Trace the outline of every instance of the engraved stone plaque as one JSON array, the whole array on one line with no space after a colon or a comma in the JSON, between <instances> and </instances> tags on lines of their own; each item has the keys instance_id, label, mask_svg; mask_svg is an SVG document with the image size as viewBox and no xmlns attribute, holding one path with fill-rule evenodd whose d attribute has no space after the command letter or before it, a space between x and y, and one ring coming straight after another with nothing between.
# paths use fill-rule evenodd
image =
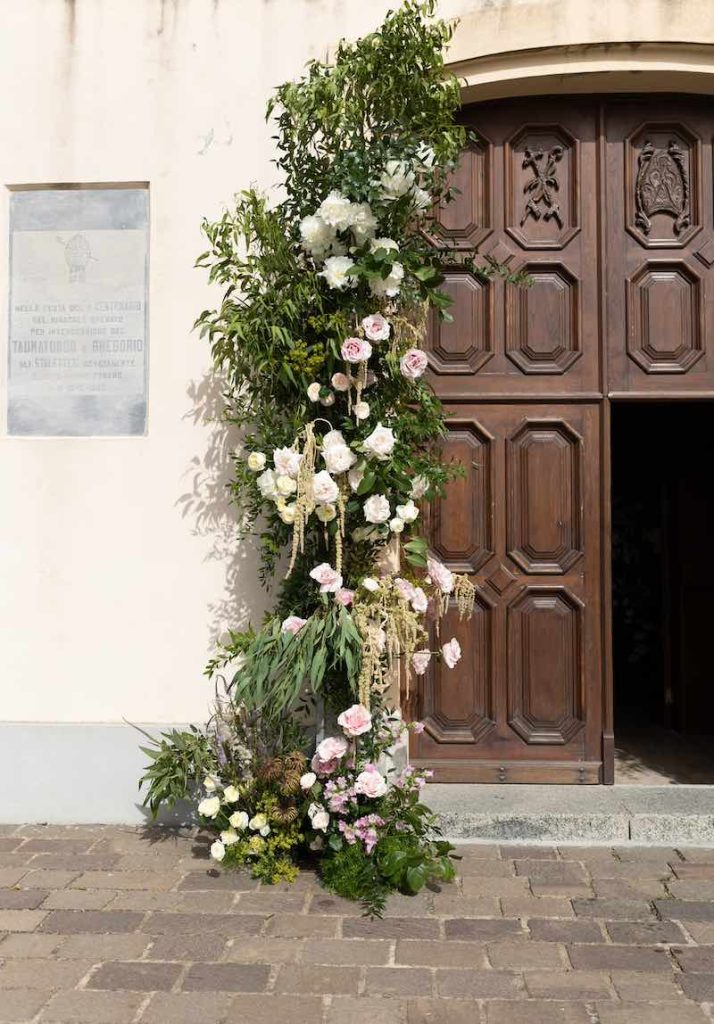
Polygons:
<instances>
[{"instance_id":1,"label":"engraved stone plaque","mask_svg":"<svg viewBox=\"0 0 714 1024\"><path fill-rule=\"evenodd\" d=\"M146 428L148 344L148 189L137 187L74 186L12 190L10 197L10 266L8 398L8 432L12 435L74 436L142 435Z\"/></svg>"}]
</instances>

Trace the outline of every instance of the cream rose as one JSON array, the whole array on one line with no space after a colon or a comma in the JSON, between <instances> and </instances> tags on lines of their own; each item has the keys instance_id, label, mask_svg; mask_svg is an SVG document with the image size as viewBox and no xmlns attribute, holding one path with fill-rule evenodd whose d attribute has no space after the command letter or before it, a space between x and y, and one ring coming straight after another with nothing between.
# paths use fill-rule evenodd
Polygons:
<instances>
[{"instance_id":1,"label":"cream rose","mask_svg":"<svg viewBox=\"0 0 714 1024\"><path fill-rule=\"evenodd\" d=\"M391 160L386 163L379 180L384 198L388 200L394 200L407 193L415 183L415 173L405 161Z\"/></svg>"},{"instance_id":2,"label":"cream rose","mask_svg":"<svg viewBox=\"0 0 714 1024\"><path fill-rule=\"evenodd\" d=\"M412 500L410 500L402 505L398 505L396 508L396 515L406 523L413 523L417 518L419 514L419 509Z\"/></svg>"},{"instance_id":3,"label":"cream rose","mask_svg":"<svg viewBox=\"0 0 714 1024\"><path fill-rule=\"evenodd\" d=\"M284 447L273 450L273 464L278 475L284 475L293 478L297 477L303 456L292 448Z\"/></svg>"},{"instance_id":4,"label":"cream rose","mask_svg":"<svg viewBox=\"0 0 714 1024\"><path fill-rule=\"evenodd\" d=\"M320 393L322 385L318 382L312 382L307 389L307 393L309 400L313 402L317 402L320 397Z\"/></svg>"},{"instance_id":5,"label":"cream rose","mask_svg":"<svg viewBox=\"0 0 714 1024\"><path fill-rule=\"evenodd\" d=\"M327 504L325 505L319 505L316 510L316 514L319 521L326 523L333 521L336 518L337 512L336 508L334 504Z\"/></svg>"},{"instance_id":6,"label":"cream rose","mask_svg":"<svg viewBox=\"0 0 714 1024\"><path fill-rule=\"evenodd\" d=\"M221 805L221 799L217 796L206 798L198 803L198 812L201 816L212 819L216 818L220 811Z\"/></svg>"},{"instance_id":7,"label":"cream rose","mask_svg":"<svg viewBox=\"0 0 714 1024\"><path fill-rule=\"evenodd\" d=\"M263 498L271 500L276 500L279 496L279 492L277 488L276 475L273 470L267 469L261 475L256 478L257 485Z\"/></svg>"},{"instance_id":8,"label":"cream rose","mask_svg":"<svg viewBox=\"0 0 714 1024\"><path fill-rule=\"evenodd\" d=\"M223 843L217 840L211 845L210 850L211 857L215 860L220 862L225 858L225 847Z\"/></svg>"},{"instance_id":9,"label":"cream rose","mask_svg":"<svg viewBox=\"0 0 714 1024\"><path fill-rule=\"evenodd\" d=\"M223 796L224 802L231 803L235 803L239 800L240 796L239 792L235 786L229 785L224 789Z\"/></svg>"},{"instance_id":10,"label":"cream rose","mask_svg":"<svg viewBox=\"0 0 714 1024\"><path fill-rule=\"evenodd\" d=\"M424 476L418 475L413 479L410 494L411 498L417 500L421 499L427 492L429 488L429 482Z\"/></svg>"},{"instance_id":11,"label":"cream rose","mask_svg":"<svg viewBox=\"0 0 714 1024\"><path fill-rule=\"evenodd\" d=\"M381 524L386 522L390 519L391 511L388 499L383 495L371 495L363 505L364 516L367 522L375 524Z\"/></svg>"},{"instance_id":12,"label":"cream rose","mask_svg":"<svg viewBox=\"0 0 714 1024\"><path fill-rule=\"evenodd\" d=\"M358 401L353 407L355 418L360 421L368 418L370 413L370 407L368 403L364 401Z\"/></svg>"},{"instance_id":13,"label":"cream rose","mask_svg":"<svg viewBox=\"0 0 714 1024\"><path fill-rule=\"evenodd\" d=\"M344 445L335 445L323 451L323 457L328 473L339 473L347 471L354 465L357 460L356 455L350 450L348 446Z\"/></svg>"},{"instance_id":14,"label":"cream rose","mask_svg":"<svg viewBox=\"0 0 714 1024\"><path fill-rule=\"evenodd\" d=\"M264 453L260 452L251 452L248 457L247 462L249 469L255 472L259 472L264 469L266 462L266 457Z\"/></svg>"},{"instance_id":15,"label":"cream rose","mask_svg":"<svg viewBox=\"0 0 714 1024\"><path fill-rule=\"evenodd\" d=\"M276 478L275 485L280 496L287 497L295 493L297 489L297 484L296 480L289 476L285 475L281 475Z\"/></svg>"},{"instance_id":16,"label":"cream rose","mask_svg":"<svg viewBox=\"0 0 714 1024\"><path fill-rule=\"evenodd\" d=\"M400 534L404 531L405 523L402 519L397 516L391 519L389 523L389 528L392 533L396 534Z\"/></svg>"},{"instance_id":17,"label":"cream rose","mask_svg":"<svg viewBox=\"0 0 714 1024\"><path fill-rule=\"evenodd\" d=\"M221 831L220 836L221 841L226 847L235 844L239 839L239 835L232 829Z\"/></svg>"},{"instance_id":18,"label":"cream rose","mask_svg":"<svg viewBox=\"0 0 714 1024\"><path fill-rule=\"evenodd\" d=\"M337 372L332 375L331 382L332 386L336 391L345 392L349 390L350 385L350 381L346 374Z\"/></svg>"},{"instance_id":19,"label":"cream rose","mask_svg":"<svg viewBox=\"0 0 714 1024\"><path fill-rule=\"evenodd\" d=\"M304 790L310 790L317 780L317 775L313 772L307 772L301 776L300 781L300 787Z\"/></svg>"},{"instance_id":20,"label":"cream rose","mask_svg":"<svg viewBox=\"0 0 714 1024\"><path fill-rule=\"evenodd\" d=\"M249 815L244 811L236 811L229 818L229 823L235 830L242 831L248 827L249 819Z\"/></svg>"},{"instance_id":21,"label":"cream rose","mask_svg":"<svg viewBox=\"0 0 714 1024\"><path fill-rule=\"evenodd\" d=\"M385 460L389 457L394 447L396 439L394 434L391 428L385 427L379 422L376 427L363 443L363 448L370 454L381 460Z\"/></svg>"},{"instance_id":22,"label":"cream rose","mask_svg":"<svg viewBox=\"0 0 714 1024\"><path fill-rule=\"evenodd\" d=\"M421 587L416 587L410 601L412 609L416 612L421 614L425 613L428 607L428 599L426 594Z\"/></svg>"},{"instance_id":23,"label":"cream rose","mask_svg":"<svg viewBox=\"0 0 714 1024\"><path fill-rule=\"evenodd\" d=\"M318 504L331 504L337 501L339 494L339 487L327 471L325 470L316 473L313 482L313 492L315 500Z\"/></svg>"}]
</instances>

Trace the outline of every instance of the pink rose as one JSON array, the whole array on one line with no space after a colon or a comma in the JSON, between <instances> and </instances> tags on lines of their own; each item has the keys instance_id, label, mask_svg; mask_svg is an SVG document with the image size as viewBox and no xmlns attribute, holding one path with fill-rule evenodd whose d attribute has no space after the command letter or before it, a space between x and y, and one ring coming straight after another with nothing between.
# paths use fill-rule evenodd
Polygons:
<instances>
[{"instance_id":1,"label":"pink rose","mask_svg":"<svg viewBox=\"0 0 714 1024\"><path fill-rule=\"evenodd\" d=\"M365 317L362 321L362 327L368 340L376 342L387 340L390 335L390 323L379 313Z\"/></svg>"},{"instance_id":2,"label":"pink rose","mask_svg":"<svg viewBox=\"0 0 714 1024\"><path fill-rule=\"evenodd\" d=\"M308 620L295 615L291 615L284 619L281 626L281 633L287 633L296 634L301 630Z\"/></svg>"},{"instance_id":3,"label":"pink rose","mask_svg":"<svg viewBox=\"0 0 714 1024\"><path fill-rule=\"evenodd\" d=\"M415 380L422 376L428 365L428 358L424 352L415 348L411 348L400 358L400 369L403 376L408 379Z\"/></svg>"},{"instance_id":4,"label":"pink rose","mask_svg":"<svg viewBox=\"0 0 714 1024\"><path fill-rule=\"evenodd\" d=\"M426 671L431 659L431 652L427 650L415 652L412 657L412 663L414 670L417 675L423 675Z\"/></svg>"},{"instance_id":5,"label":"pink rose","mask_svg":"<svg viewBox=\"0 0 714 1024\"><path fill-rule=\"evenodd\" d=\"M426 612L428 605L428 599L425 593L421 587L416 587L411 599L411 606L414 611L418 613L422 613Z\"/></svg>"},{"instance_id":6,"label":"pink rose","mask_svg":"<svg viewBox=\"0 0 714 1024\"><path fill-rule=\"evenodd\" d=\"M333 374L331 381L332 386L336 391L345 392L349 390L350 383L347 375L339 372Z\"/></svg>"},{"instance_id":7,"label":"pink rose","mask_svg":"<svg viewBox=\"0 0 714 1024\"><path fill-rule=\"evenodd\" d=\"M314 772L320 775L330 775L335 771L339 763L338 759L335 758L329 761L322 761L315 752L311 761L311 767Z\"/></svg>"},{"instance_id":8,"label":"pink rose","mask_svg":"<svg viewBox=\"0 0 714 1024\"><path fill-rule=\"evenodd\" d=\"M364 770L356 777L354 788L357 793L374 799L385 795L388 789L386 781L379 771L372 765L367 765Z\"/></svg>"},{"instance_id":9,"label":"pink rose","mask_svg":"<svg viewBox=\"0 0 714 1024\"><path fill-rule=\"evenodd\" d=\"M414 596L415 590L414 586L408 581L402 578L396 577L394 580L394 585L401 597L406 601L411 601Z\"/></svg>"},{"instance_id":10,"label":"pink rose","mask_svg":"<svg viewBox=\"0 0 714 1024\"><path fill-rule=\"evenodd\" d=\"M428 558L427 563L427 571L433 582L443 593L447 594L452 592L454 584L454 577L450 570L439 561L433 558Z\"/></svg>"},{"instance_id":11,"label":"pink rose","mask_svg":"<svg viewBox=\"0 0 714 1024\"><path fill-rule=\"evenodd\" d=\"M336 601L346 607L350 606L354 599L354 591L344 588L342 588L336 592L335 597Z\"/></svg>"},{"instance_id":12,"label":"pink rose","mask_svg":"<svg viewBox=\"0 0 714 1024\"><path fill-rule=\"evenodd\" d=\"M461 657L461 650L459 642L456 638L453 638L442 646L442 652L443 658L448 667L452 668L457 664Z\"/></svg>"},{"instance_id":13,"label":"pink rose","mask_svg":"<svg viewBox=\"0 0 714 1024\"><path fill-rule=\"evenodd\" d=\"M411 731L418 735L423 733L425 729L425 723L421 721L415 721L410 724Z\"/></svg>"},{"instance_id":14,"label":"pink rose","mask_svg":"<svg viewBox=\"0 0 714 1024\"><path fill-rule=\"evenodd\" d=\"M327 563L322 563L309 572L311 578L320 584L320 593L326 593L330 592L335 593L342 588L343 578Z\"/></svg>"},{"instance_id":15,"label":"pink rose","mask_svg":"<svg viewBox=\"0 0 714 1024\"><path fill-rule=\"evenodd\" d=\"M350 363L358 363L363 362L369 359L372 353L372 347L368 341L356 337L352 337L345 340L341 347L341 354L343 359Z\"/></svg>"},{"instance_id":16,"label":"pink rose","mask_svg":"<svg viewBox=\"0 0 714 1024\"><path fill-rule=\"evenodd\" d=\"M370 712L361 704L355 704L338 716L337 722L341 726L348 737L354 737L370 731L372 725L372 720Z\"/></svg>"},{"instance_id":17,"label":"pink rose","mask_svg":"<svg viewBox=\"0 0 714 1024\"><path fill-rule=\"evenodd\" d=\"M347 753L348 747L347 741L342 736L334 736L323 739L316 749L316 753L319 759L324 762L342 758Z\"/></svg>"}]
</instances>

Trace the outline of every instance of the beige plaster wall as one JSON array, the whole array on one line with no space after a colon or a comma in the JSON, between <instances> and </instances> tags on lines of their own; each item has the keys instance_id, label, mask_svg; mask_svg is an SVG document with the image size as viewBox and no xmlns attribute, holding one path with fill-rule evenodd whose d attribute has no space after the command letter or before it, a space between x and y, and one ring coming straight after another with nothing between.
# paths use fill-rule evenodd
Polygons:
<instances>
[{"instance_id":1,"label":"beige plaster wall","mask_svg":"<svg viewBox=\"0 0 714 1024\"><path fill-rule=\"evenodd\" d=\"M216 389L207 384L208 352L189 329L196 314L217 298L191 264L201 248L200 217L217 215L236 189L253 182L269 188L275 179L269 135L261 116L272 85L298 73L307 58L324 55L341 35L355 36L375 26L391 3L382 0L4 0L0 35L0 183L150 181L151 193L150 369L148 436L128 439L21 439L0 434L0 720L47 722L182 721L202 718L211 690L200 674L217 632L262 608L251 550L238 551L223 495L227 455L233 440L205 419L216 406ZM714 42L710 0L527 0L443 0L444 14L464 16L451 56L459 62L526 48L641 40ZM7 194L3 188L0 209L0 348L6 366Z\"/></svg>"}]
</instances>

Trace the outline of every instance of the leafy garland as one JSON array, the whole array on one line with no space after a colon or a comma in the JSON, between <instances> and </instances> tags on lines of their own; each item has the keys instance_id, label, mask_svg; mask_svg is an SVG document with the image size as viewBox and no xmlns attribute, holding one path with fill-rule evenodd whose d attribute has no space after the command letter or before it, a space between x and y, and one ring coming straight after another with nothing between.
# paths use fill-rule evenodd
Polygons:
<instances>
[{"instance_id":1,"label":"leafy garland","mask_svg":"<svg viewBox=\"0 0 714 1024\"><path fill-rule=\"evenodd\" d=\"M450 878L449 845L439 840L433 817L418 799L425 774L395 771L389 749L408 729L388 707L396 666L420 676L436 656L452 669L462 655L456 638L431 649L442 618L452 602L467 616L473 605L473 586L427 554L419 505L444 495L447 482L464 471L440 456L445 427L443 409L423 376L429 362L422 347L430 316L448 318L449 297L440 291L445 263L456 262L482 277L502 270L429 243L439 208L454 197L448 179L470 137L454 120L460 104L459 84L444 68L443 53L454 27L434 18L435 0L406 0L377 31L353 43L341 42L332 65L311 61L303 78L279 87L270 103L284 197L275 206L255 190L244 191L216 223L203 223L209 247L197 261L226 290L220 309L202 312L197 324L211 346L215 367L226 379L226 419L243 431L231 488L244 536L259 530L262 580L275 586L275 608L259 629L234 633L209 668L212 674L240 660L196 758L194 780L203 779L208 793L198 806L204 824L221 834L213 849L215 859L250 864L262 879L286 878L301 849L320 853L323 878L336 892L364 899L370 912L378 913L389 890L415 892L430 880ZM319 697L333 713L354 702L338 719L344 734L322 739L308 768L301 741L292 731L296 708ZM172 763L172 737L163 737L146 778L152 807L188 787L185 740Z\"/></svg>"}]
</instances>

